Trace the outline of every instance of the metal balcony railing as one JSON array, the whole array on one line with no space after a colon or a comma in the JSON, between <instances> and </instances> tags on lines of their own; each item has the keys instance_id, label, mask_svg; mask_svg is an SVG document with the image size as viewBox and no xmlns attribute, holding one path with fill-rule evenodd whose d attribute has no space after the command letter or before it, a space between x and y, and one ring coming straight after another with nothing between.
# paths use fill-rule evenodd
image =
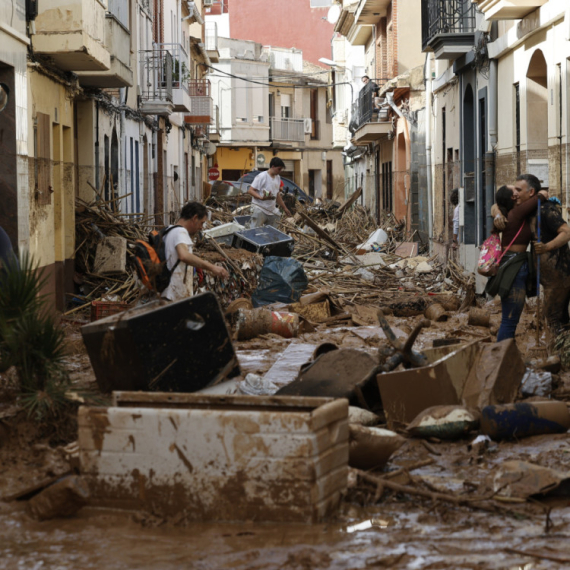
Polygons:
<instances>
[{"instance_id":1,"label":"metal balcony railing","mask_svg":"<svg viewBox=\"0 0 570 570\"><path fill-rule=\"evenodd\" d=\"M218 39L217 24L216 22L206 21L205 26L205 49L208 51L217 51L218 47Z\"/></svg>"},{"instance_id":2,"label":"metal balcony railing","mask_svg":"<svg viewBox=\"0 0 570 570\"><path fill-rule=\"evenodd\" d=\"M156 44L156 49L162 51L170 53L172 60L172 85L173 89L183 89L188 91L188 82L190 75L190 70L188 56L182 44L166 43L161 44Z\"/></svg>"},{"instance_id":3,"label":"metal balcony railing","mask_svg":"<svg viewBox=\"0 0 570 570\"><path fill-rule=\"evenodd\" d=\"M124 0L108 0L108 12L114 16L126 29L129 29L129 3Z\"/></svg>"},{"instance_id":4,"label":"metal balcony railing","mask_svg":"<svg viewBox=\"0 0 570 570\"><path fill-rule=\"evenodd\" d=\"M370 122L383 123L389 121L388 113L385 104L385 99L379 99L379 105L375 107L374 100L373 91L365 86L360 91L358 100L353 103L351 111L351 116L349 125L349 129L353 133L361 127Z\"/></svg>"},{"instance_id":5,"label":"metal balcony railing","mask_svg":"<svg viewBox=\"0 0 570 570\"><path fill-rule=\"evenodd\" d=\"M172 55L168 50L158 49L152 50L142 50L140 54L141 76L140 80L141 94L142 101L167 101L172 102L173 76L173 59Z\"/></svg>"},{"instance_id":6,"label":"metal balcony railing","mask_svg":"<svg viewBox=\"0 0 570 570\"><path fill-rule=\"evenodd\" d=\"M270 119L271 139L278 141L291 141L302 142L305 140L304 127L304 119L299 119L281 118L271 117Z\"/></svg>"},{"instance_id":7,"label":"metal balcony railing","mask_svg":"<svg viewBox=\"0 0 570 570\"><path fill-rule=\"evenodd\" d=\"M422 46L424 50L432 39L439 34L470 34L474 33L476 25L475 13L476 7L472 4L471 0L422 0Z\"/></svg>"}]
</instances>

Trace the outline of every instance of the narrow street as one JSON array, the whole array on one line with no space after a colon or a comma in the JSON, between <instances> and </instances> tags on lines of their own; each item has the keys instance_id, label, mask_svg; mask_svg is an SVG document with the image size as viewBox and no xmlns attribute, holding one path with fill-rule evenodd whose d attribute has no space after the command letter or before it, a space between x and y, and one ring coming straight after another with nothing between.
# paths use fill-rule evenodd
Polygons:
<instances>
[{"instance_id":1,"label":"narrow street","mask_svg":"<svg viewBox=\"0 0 570 570\"><path fill-rule=\"evenodd\" d=\"M319 570L388 569L533 570L570 567L570 0L0 0L0 570L168 569Z\"/></svg>"}]
</instances>

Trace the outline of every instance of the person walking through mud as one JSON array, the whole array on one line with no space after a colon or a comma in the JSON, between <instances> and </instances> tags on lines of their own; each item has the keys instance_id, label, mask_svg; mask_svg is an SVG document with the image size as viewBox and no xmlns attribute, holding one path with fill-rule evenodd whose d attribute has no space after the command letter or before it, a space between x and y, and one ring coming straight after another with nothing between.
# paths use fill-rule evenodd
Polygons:
<instances>
[{"instance_id":1,"label":"person walking through mud","mask_svg":"<svg viewBox=\"0 0 570 570\"><path fill-rule=\"evenodd\" d=\"M533 242L534 251L536 255L540 255L540 282L543 287L544 299L544 315L546 326L547 347L550 354L554 353L554 345L557 337L570 323L569 305L570 301L570 249L568 245L570 238L570 228L563 218L559 207L560 201L554 197L541 204L541 243ZM531 225L534 240L537 235L537 218L533 217Z\"/></svg>"},{"instance_id":2,"label":"person walking through mud","mask_svg":"<svg viewBox=\"0 0 570 570\"><path fill-rule=\"evenodd\" d=\"M502 320L497 336L497 342L514 337L524 306L527 290L531 295L534 287L532 259L527 249L532 237L529 217L536 212L539 195L544 199L548 199L548 193L529 185L524 178L519 177L514 189L504 186L499 189L496 196L497 205L506 216L507 222L502 234L501 246L504 253L496 275L489 279L485 291L491 296L500 295L502 307Z\"/></svg>"},{"instance_id":3,"label":"person walking through mud","mask_svg":"<svg viewBox=\"0 0 570 570\"><path fill-rule=\"evenodd\" d=\"M193 296L193 267L205 270L220 278L228 279L229 275L226 269L218 265L213 264L200 258L192 253L193 243L191 238L201 230L207 218L207 209L203 204L196 202L189 202L181 209L180 218L164 238L167 267L172 273L168 287L162 292L162 297L172 301L177 301Z\"/></svg>"},{"instance_id":4,"label":"person walking through mud","mask_svg":"<svg viewBox=\"0 0 570 570\"><path fill-rule=\"evenodd\" d=\"M248 190L248 194L252 195L252 200L253 210L250 225L251 228L257 228L266 225L276 227L280 219L280 213L276 206L276 202L281 207L287 216L292 215L283 201L280 191L281 180L279 175L285 166L283 160L277 157L273 157L271 161L269 170L263 172L256 176Z\"/></svg>"}]
</instances>

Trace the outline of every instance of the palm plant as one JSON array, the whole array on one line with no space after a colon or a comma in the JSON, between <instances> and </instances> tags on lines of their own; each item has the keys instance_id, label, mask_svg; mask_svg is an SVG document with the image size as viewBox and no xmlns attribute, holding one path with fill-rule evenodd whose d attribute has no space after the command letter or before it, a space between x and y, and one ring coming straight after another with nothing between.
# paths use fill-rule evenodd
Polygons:
<instances>
[{"instance_id":1,"label":"palm plant","mask_svg":"<svg viewBox=\"0 0 570 570\"><path fill-rule=\"evenodd\" d=\"M42 419L57 414L66 403L65 391L69 381L63 362L64 352L64 333L56 324L53 317L46 309L46 300L41 291L46 281L45 276L28 254L22 254L19 266L15 261L0 270L0 372L14 366L17 371L20 385L22 403L35 418Z\"/></svg>"}]
</instances>

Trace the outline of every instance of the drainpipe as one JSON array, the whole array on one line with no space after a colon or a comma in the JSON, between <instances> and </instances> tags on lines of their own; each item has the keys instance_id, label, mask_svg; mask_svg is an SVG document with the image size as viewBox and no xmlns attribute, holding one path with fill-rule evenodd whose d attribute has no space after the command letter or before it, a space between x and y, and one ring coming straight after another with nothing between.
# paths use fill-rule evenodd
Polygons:
<instances>
[{"instance_id":1,"label":"drainpipe","mask_svg":"<svg viewBox=\"0 0 570 570\"><path fill-rule=\"evenodd\" d=\"M493 226L493 220L491 214L491 208L494 202L496 165L496 152L498 140L498 62L495 58L490 61L489 86L489 142L490 150L486 155L485 159L486 177L485 202L487 221L487 235ZM493 22L491 30L491 37L493 41L497 38L498 26L498 22Z\"/></svg>"},{"instance_id":2,"label":"drainpipe","mask_svg":"<svg viewBox=\"0 0 570 570\"><path fill-rule=\"evenodd\" d=\"M426 179L427 191L428 213L428 238L430 245L430 254L433 234L433 202L432 171L432 143L431 120L433 110L432 106L433 90L431 64L431 51L426 54L425 72L426 90L426 115L425 126L426 132L425 137L426 159Z\"/></svg>"},{"instance_id":3,"label":"drainpipe","mask_svg":"<svg viewBox=\"0 0 570 570\"><path fill-rule=\"evenodd\" d=\"M100 187L99 164L100 153L99 146L99 101L96 101L96 130L95 153L95 186L98 192Z\"/></svg>"}]
</instances>

